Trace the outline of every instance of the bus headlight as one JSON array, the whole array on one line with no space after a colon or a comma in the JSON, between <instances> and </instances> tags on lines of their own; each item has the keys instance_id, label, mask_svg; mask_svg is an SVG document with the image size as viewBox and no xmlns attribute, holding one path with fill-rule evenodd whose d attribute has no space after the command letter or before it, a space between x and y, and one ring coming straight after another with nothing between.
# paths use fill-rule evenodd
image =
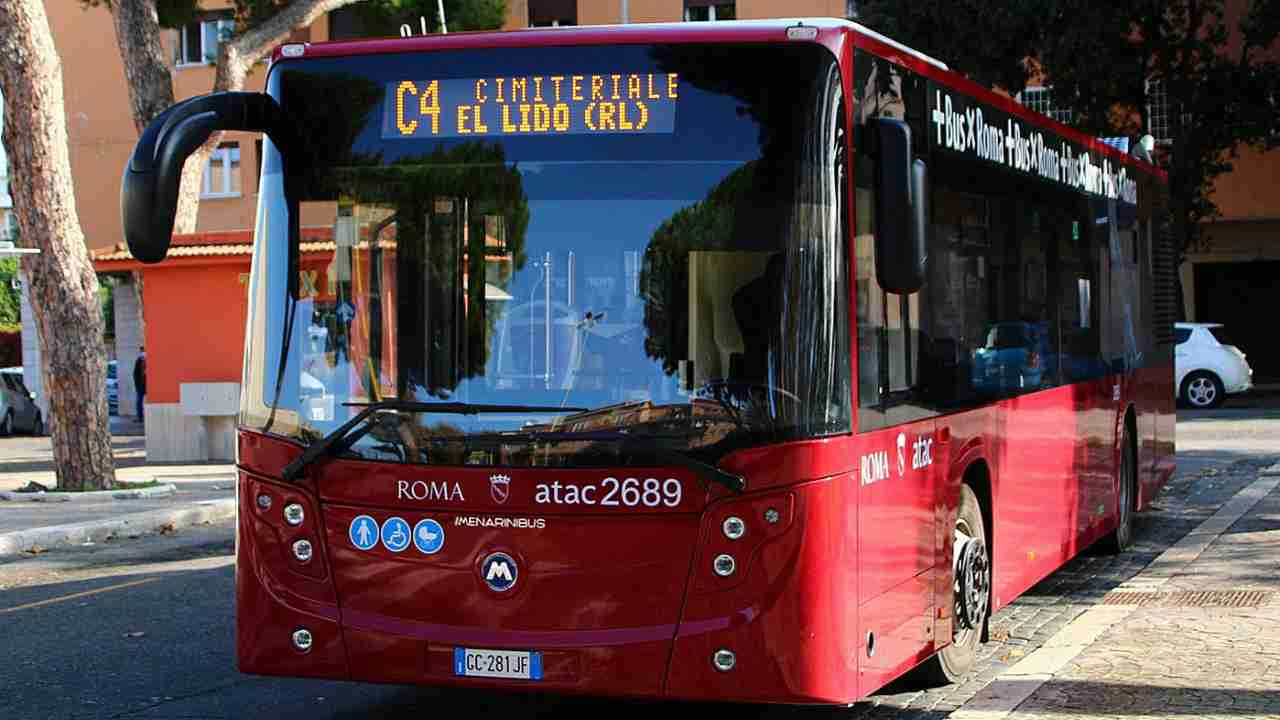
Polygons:
<instances>
[{"instance_id":1,"label":"bus headlight","mask_svg":"<svg viewBox=\"0 0 1280 720\"><path fill-rule=\"evenodd\" d=\"M305 514L302 504L293 503L286 506L283 512L285 520L289 525L296 526L301 525L305 518Z\"/></svg>"},{"instance_id":2,"label":"bus headlight","mask_svg":"<svg viewBox=\"0 0 1280 720\"><path fill-rule=\"evenodd\" d=\"M714 653L712 659L713 665L719 672L727 672L733 669L736 664L736 655L730 650L721 648Z\"/></svg>"},{"instance_id":3,"label":"bus headlight","mask_svg":"<svg viewBox=\"0 0 1280 720\"><path fill-rule=\"evenodd\" d=\"M715 559L713 563L713 568L716 574L722 577L727 577L733 574L736 569L736 561L731 555L725 554L720 554Z\"/></svg>"},{"instance_id":4,"label":"bus headlight","mask_svg":"<svg viewBox=\"0 0 1280 720\"><path fill-rule=\"evenodd\" d=\"M312 544L308 540L302 539L293 543L292 550L296 559L302 562L307 562L312 558L313 552Z\"/></svg>"},{"instance_id":5,"label":"bus headlight","mask_svg":"<svg viewBox=\"0 0 1280 720\"><path fill-rule=\"evenodd\" d=\"M743 520L737 516L729 516L722 522L722 530L725 536L731 540L736 540L742 538L746 531L746 526Z\"/></svg>"}]
</instances>

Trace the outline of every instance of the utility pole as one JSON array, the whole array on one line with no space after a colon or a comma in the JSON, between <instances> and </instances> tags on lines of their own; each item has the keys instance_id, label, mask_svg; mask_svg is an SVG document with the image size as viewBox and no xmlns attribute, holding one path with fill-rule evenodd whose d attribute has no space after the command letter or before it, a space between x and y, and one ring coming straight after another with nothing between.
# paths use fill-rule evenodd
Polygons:
<instances>
[{"instance_id":1,"label":"utility pole","mask_svg":"<svg viewBox=\"0 0 1280 720\"><path fill-rule=\"evenodd\" d=\"M629 0L620 0L621 5L620 12L621 23L625 24L629 23Z\"/></svg>"}]
</instances>

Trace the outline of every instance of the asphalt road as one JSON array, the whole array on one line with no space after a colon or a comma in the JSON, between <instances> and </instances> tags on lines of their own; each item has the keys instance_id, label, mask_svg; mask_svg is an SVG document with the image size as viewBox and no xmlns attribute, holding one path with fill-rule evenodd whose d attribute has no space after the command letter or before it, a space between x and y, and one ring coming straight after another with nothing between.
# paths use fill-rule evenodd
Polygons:
<instances>
[{"instance_id":1,"label":"asphalt road","mask_svg":"<svg viewBox=\"0 0 1280 720\"><path fill-rule=\"evenodd\" d=\"M524 719L570 715L646 718L663 712L734 713L736 717L847 717L940 718L947 711L913 709L905 699L899 707L871 708L872 702L846 709L811 711L751 706L696 705L470 691L443 692L425 688L253 677L236 672L233 654L233 552L230 523L163 536L152 536L94 547L57 551L0 564L0 719L17 720L28 718L412 718L455 717L493 714ZM1248 409L1184 415L1179 425L1180 474L1192 485L1253 457L1280 453L1280 410ZM1161 521L1139 523L1139 542ZM1069 567L1058 575L1080 574L1080 569Z\"/></svg>"}]
</instances>

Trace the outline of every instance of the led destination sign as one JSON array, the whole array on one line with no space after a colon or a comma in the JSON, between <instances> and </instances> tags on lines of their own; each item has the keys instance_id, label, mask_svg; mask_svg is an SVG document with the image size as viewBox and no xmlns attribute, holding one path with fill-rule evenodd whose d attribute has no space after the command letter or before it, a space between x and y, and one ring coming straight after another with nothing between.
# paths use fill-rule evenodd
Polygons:
<instances>
[{"instance_id":1,"label":"led destination sign","mask_svg":"<svg viewBox=\"0 0 1280 720\"><path fill-rule=\"evenodd\" d=\"M462 79L403 80L387 84L382 138L405 138L577 134L673 133L680 81L677 73L611 73L493 77Z\"/></svg>"}]
</instances>

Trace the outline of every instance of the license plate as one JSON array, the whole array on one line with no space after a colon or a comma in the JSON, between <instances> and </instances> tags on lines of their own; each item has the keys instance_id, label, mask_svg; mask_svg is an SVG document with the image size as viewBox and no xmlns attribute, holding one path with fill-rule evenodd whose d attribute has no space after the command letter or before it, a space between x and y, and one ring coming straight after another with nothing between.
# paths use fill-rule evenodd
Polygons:
<instances>
[{"instance_id":1,"label":"license plate","mask_svg":"<svg viewBox=\"0 0 1280 720\"><path fill-rule=\"evenodd\" d=\"M535 680L542 680L542 660L541 653L532 651L520 651L455 648L454 655L454 668L456 676Z\"/></svg>"}]
</instances>

